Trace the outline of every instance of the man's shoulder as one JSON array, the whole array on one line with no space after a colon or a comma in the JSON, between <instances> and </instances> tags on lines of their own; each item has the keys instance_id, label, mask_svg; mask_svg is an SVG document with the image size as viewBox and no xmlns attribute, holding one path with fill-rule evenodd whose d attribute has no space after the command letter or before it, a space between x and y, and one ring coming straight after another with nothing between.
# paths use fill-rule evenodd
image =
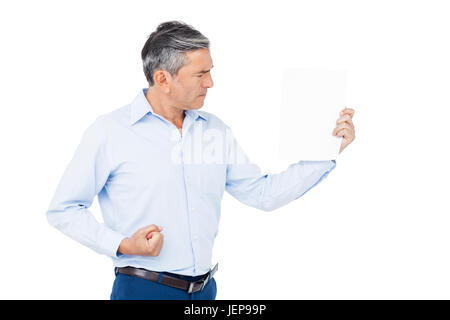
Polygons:
<instances>
[{"instance_id":1,"label":"man's shoulder","mask_svg":"<svg viewBox=\"0 0 450 320\"><path fill-rule=\"evenodd\" d=\"M126 119L128 119L127 114L127 109L129 109L129 105L127 105L101 114L92 120L85 131L85 133L92 137L93 136L100 136L105 137L109 135L114 131L116 131L126 125L127 123Z\"/></svg>"},{"instance_id":2,"label":"man's shoulder","mask_svg":"<svg viewBox=\"0 0 450 320\"><path fill-rule=\"evenodd\" d=\"M117 124L127 125L130 118L131 106L131 104L127 104L125 105L120 107L112 110L100 116L104 118L104 121L109 123L119 125Z\"/></svg>"},{"instance_id":3,"label":"man's shoulder","mask_svg":"<svg viewBox=\"0 0 450 320\"><path fill-rule=\"evenodd\" d=\"M130 104L114 109L105 113L98 115L94 122L95 125L100 126L106 129L108 128L110 129L115 127L115 128L126 125L128 124L130 112Z\"/></svg>"}]
</instances>

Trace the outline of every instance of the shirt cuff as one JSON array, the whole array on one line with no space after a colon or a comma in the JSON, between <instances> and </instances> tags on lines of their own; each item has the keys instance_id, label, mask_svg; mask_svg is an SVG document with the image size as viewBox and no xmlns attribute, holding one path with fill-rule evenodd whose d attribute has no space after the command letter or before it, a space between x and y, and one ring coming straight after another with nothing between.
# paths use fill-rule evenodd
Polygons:
<instances>
[{"instance_id":1,"label":"shirt cuff","mask_svg":"<svg viewBox=\"0 0 450 320\"><path fill-rule=\"evenodd\" d=\"M125 237L126 239L126 237L119 233L112 230L107 230L109 231L105 236L103 239L103 244L102 246L105 254L109 256L114 258L118 258L122 254L118 251L120 244Z\"/></svg>"}]
</instances>

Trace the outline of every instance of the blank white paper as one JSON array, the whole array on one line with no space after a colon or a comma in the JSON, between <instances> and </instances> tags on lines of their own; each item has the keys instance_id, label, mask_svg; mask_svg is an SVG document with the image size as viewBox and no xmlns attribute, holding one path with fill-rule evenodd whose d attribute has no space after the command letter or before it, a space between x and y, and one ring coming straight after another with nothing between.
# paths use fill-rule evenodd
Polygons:
<instances>
[{"instance_id":1,"label":"blank white paper","mask_svg":"<svg viewBox=\"0 0 450 320\"><path fill-rule=\"evenodd\" d=\"M342 137L333 136L332 132L336 126L340 111L345 108L346 92L346 70L324 69L290 68L284 68L282 80L282 98L280 122L279 158L292 162L297 162L301 160L329 160L336 159L339 153Z\"/></svg>"}]
</instances>

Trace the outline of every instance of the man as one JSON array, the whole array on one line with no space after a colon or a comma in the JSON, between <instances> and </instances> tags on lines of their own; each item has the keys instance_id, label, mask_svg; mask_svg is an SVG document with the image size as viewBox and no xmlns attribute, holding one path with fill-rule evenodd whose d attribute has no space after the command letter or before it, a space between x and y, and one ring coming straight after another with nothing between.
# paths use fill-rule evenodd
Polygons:
<instances>
[{"instance_id":1,"label":"man","mask_svg":"<svg viewBox=\"0 0 450 320\"><path fill-rule=\"evenodd\" d=\"M141 90L130 104L100 116L87 128L79 145L60 182L47 213L49 223L70 237L100 253L112 257L116 275L110 299L215 299L217 290L213 275L217 268L211 268L213 243L218 231L221 199L225 190L242 203L267 211L274 210L298 198L326 177L335 166L335 161L298 161L279 174L262 174L258 166L250 162L227 125L211 113L197 110L203 106L208 89L213 87L211 72L213 65L209 50L209 40L194 28L181 22L173 21L160 24L149 37L142 50L144 72L149 84L148 88ZM343 137L341 151L354 140L353 110L347 108L342 111L333 134ZM105 223L99 223L88 209L97 194Z\"/></svg>"}]
</instances>

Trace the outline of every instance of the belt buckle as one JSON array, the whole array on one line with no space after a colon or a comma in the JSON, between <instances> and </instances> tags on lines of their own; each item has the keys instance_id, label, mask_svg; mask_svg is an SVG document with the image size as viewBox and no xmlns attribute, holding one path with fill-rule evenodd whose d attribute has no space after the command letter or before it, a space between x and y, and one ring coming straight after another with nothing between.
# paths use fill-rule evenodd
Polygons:
<instances>
[{"instance_id":1,"label":"belt buckle","mask_svg":"<svg viewBox=\"0 0 450 320\"><path fill-rule=\"evenodd\" d=\"M190 282L188 290L188 294L191 294L194 286L195 282Z\"/></svg>"},{"instance_id":2,"label":"belt buckle","mask_svg":"<svg viewBox=\"0 0 450 320\"><path fill-rule=\"evenodd\" d=\"M209 272L206 278L202 280L201 281L201 286L199 290L198 290L194 292L201 291L202 291L205 286L209 280L210 278L210 272ZM188 290L188 294L189 294L193 293L194 285L200 282L198 281L194 281L196 282L190 282Z\"/></svg>"},{"instance_id":3,"label":"belt buckle","mask_svg":"<svg viewBox=\"0 0 450 320\"><path fill-rule=\"evenodd\" d=\"M206 278L206 279L201 280L203 281L200 291L203 290L203 289L209 280L210 278L210 272L209 272Z\"/></svg>"}]
</instances>

